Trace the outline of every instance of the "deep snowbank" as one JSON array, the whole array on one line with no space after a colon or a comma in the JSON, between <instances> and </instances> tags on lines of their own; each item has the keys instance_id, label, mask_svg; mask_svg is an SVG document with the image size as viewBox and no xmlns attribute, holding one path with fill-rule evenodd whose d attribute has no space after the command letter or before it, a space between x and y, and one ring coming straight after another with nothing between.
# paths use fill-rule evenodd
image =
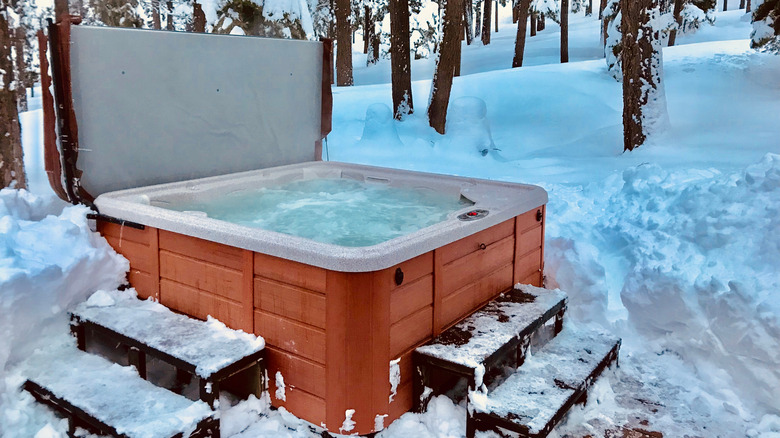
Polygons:
<instances>
[{"instance_id":1,"label":"deep snowbank","mask_svg":"<svg viewBox=\"0 0 780 438\"><path fill-rule=\"evenodd\" d=\"M36 348L44 348L53 336L68 333L66 311L68 307L83 300L96 289L113 289L123 282L128 265L126 260L114 252L103 238L89 230L86 217L87 207L69 206L56 198L37 196L23 190L2 189L0 193L0 311L3 316L0 320L0 394L6 391L6 374L12 366L25 358Z\"/></svg>"}]
</instances>

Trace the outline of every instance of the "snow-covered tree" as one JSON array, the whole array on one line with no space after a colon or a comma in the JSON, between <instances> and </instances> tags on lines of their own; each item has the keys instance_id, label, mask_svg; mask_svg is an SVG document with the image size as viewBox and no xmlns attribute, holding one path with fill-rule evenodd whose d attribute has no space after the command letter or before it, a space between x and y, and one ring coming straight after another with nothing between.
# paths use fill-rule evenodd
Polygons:
<instances>
[{"instance_id":1,"label":"snow-covered tree","mask_svg":"<svg viewBox=\"0 0 780 438\"><path fill-rule=\"evenodd\" d=\"M273 37L280 37L298 39L306 39L309 34L314 35L311 18L308 8L308 4L304 1L269 0L265 1L241 0L225 0L217 11L217 19L211 32L217 33L230 34L228 33Z\"/></svg>"},{"instance_id":2,"label":"snow-covered tree","mask_svg":"<svg viewBox=\"0 0 780 438\"><path fill-rule=\"evenodd\" d=\"M663 80L663 67L661 30L654 28L654 24L659 22L660 14L659 0L621 0L620 6L622 41L621 55L623 76L623 100L624 150L632 150L642 145L650 134L658 131L668 124L668 117Z\"/></svg>"},{"instance_id":3,"label":"snow-covered tree","mask_svg":"<svg viewBox=\"0 0 780 438\"><path fill-rule=\"evenodd\" d=\"M441 134L445 133L447 111L455 68L455 64L458 60L459 46L461 42L463 10L462 0L447 0L444 13L442 42L435 69L428 112L429 125Z\"/></svg>"},{"instance_id":4,"label":"snow-covered tree","mask_svg":"<svg viewBox=\"0 0 780 438\"><path fill-rule=\"evenodd\" d=\"M90 0L85 10L84 20L85 24L102 25L117 27L143 28L145 24L142 17L143 7L138 0Z\"/></svg>"},{"instance_id":5,"label":"snow-covered tree","mask_svg":"<svg viewBox=\"0 0 780 438\"><path fill-rule=\"evenodd\" d=\"M780 53L780 0L758 0L754 3L755 11L752 16L753 26L753 30L751 34L751 47L758 49L775 53Z\"/></svg>"},{"instance_id":6,"label":"snow-covered tree","mask_svg":"<svg viewBox=\"0 0 780 438\"><path fill-rule=\"evenodd\" d=\"M13 184L18 188L25 188L25 179L21 141L21 130L17 106L17 87L20 86L12 74L14 70L12 51L13 42L11 37L9 25L9 17L17 18L13 6L9 0L1 0L0 5L0 128L6 135L0 135L0 188L9 186Z\"/></svg>"}]
</instances>

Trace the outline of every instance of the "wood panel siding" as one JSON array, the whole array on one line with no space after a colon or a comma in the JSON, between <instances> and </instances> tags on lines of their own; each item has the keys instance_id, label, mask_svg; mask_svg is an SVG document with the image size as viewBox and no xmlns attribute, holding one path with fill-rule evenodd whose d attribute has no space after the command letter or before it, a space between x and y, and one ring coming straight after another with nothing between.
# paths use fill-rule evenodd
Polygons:
<instances>
[{"instance_id":1,"label":"wood panel siding","mask_svg":"<svg viewBox=\"0 0 780 438\"><path fill-rule=\"evenodd\" d=\"M213 242L164 230L159 230L159 246L161 250L166 250L170 252L187 256L210 263L214 265L221 266L237 270L242 270L243 266L243 250L239 248Z\"/></svg>"},{"instance_id":2,"label":"wood panel siding","mask_svg":"<svg viewBox=\"0 0 780 438\"><path fill-rule=\"evenodd\" d=\"M431 338L433 318L433 310L432 306L427 306L390 326L390 357L393 358L397 357L412 347L419 344L423 341Z\"/></svg>"},{"instance_id":3,"label":"wood panel siding","mask_svg":"<svg viewBox=\"0 0 780 438\"><path fill-rule=\"evenodd\" d=\"M444 297L442 301L441 322L442 326L441 331L452 325L512 285L512 264L510 263L486 275L479 281L467 284L448 296Z\"/></svg>"},{"instance_id":4,"label":"wood panel siding","mask_svg":"<svg viewBox=\"0 0 780 438\"><path fill-rule=\"evenodd\" d=\"M159 300L159 277L158 232L156 228L146 227L142 230L135 228L98 220L97 229L106 239L110 246L118 253L124 256L130 263L130 270L128 274L128 281L136 290L140 298L145 299L151 297Z\"/></svg>"},{"instance_id":5,"label":"wood panel siding","mask_svg":"<svg viewBox=\"0 0 780 438\"><path fill-rule=\"evenodd\" d=\"M160 255L160 276L191 287L203 292L217 295L238 302L242 302L242 271L229 268L209 263L185 256L161 250Z\"/></svg>"},{"instance_id":6,"label":"wood panel siding","mask_svg":"<svg viewBox=\"0 0 780 438\"><path fill-rule=\"evenodd\" d=\"M281 372L287 386L292 386L324 399L326 395L326 377L325 366L287 352L278 348L269 345L266 350L266 355L268 374L270 380L275 380L277 371Z\"/></svg>"},{"instance_id":7,"label":"wood panel siding","mask_svg":"<svg viewBox=\"0 0 780 438\"><path fill-rule=\"evenodd\" d=\"M326 276L327 270L317 267L283 259L255 252L254 265L254 272L255 276L260 276L306 289L323 293L326 291Z\"/></svg>"},{"instance_id":8,"label":"wood panel siding","mask_svg":"<svg viewBox=\"0 0 780 438\"><path fill-rule=\"evenodd\" d=\"M189 315L198 319L205 320L209 315L219 320L228 326L233 328L240 327L243 321L242 303L204 292L192 287L164 278L160 282L160 303L176 311Z\"/></svg>"},{"instance_id":9,"label":"wood panel siding","mask_svg":"<svg viewBox=\"0 0 780 438\"><path fill-rule=\"evenodd\" d=\"M517 217L515 229L516 234L515 263L513 278L514 283L530 284L538 287L542 287L543 277L543 263L544 229L545 206L541 206Z\"/></svg>"},{"instance_id":10,"label":"wood panel siding","mask_svg":"<svg viewBox=\"0 0 780 438\"><path fill-rule=\"evenodd\" d=\"M435 250L441 253L442 263L447 264L479 250L481 244L488 246L514 234L514 219L510 219L487 229L466 237Z\"/></svg>"},{"instance_id":11,"label":"wood panel siding","mask_svg":"<svg viewBox=\"0 0 780 438\"><path fill-rule=\"evenodd\" d=\"M407 283L391 291L390 300L390 321L393 324L427 306L432 306L433 302L433 274L429 274L409 283Z\"/></svg>"},{"instance_id":12,"label":"wood panel siding","mask_svg":"<svg viewBox=\"0 0 780 438\"><path fill-rule=\"evenodd\" d=\"M446 297L466 285L481 281L483 276L512 261L514 256L515 244L513 236L508 236L498 241L485 246L485 249L479 249L466 255L443 266L442 296ZM508 283L507 287L512 285Z\"/></svg>"},{"instance_id":13,"label":"wood panel siding","mask_svg":"<svg viewBox=\"0 0 780 438\"><path fill-rule=\"evenodd\" d=\"M254 332L265 338L266 342L270 345L321 364L326 364L326 338L325 331L313 326L297 322L275 315L261 311L255 311L254 321L255 325Z\"/></svg>"},{"instance_id":14,"label":"wood panel siding","mask_svg":"<svg viewBox=\"0 0 780 438\"><path fill-rule=\"evenodd\" d=\"M326 302L325 295L319 293L260 277L254 277L254 307L269 313L292 320L305 323L322 329L326 328L325 321Z\"/></svg>"}]
</instances>

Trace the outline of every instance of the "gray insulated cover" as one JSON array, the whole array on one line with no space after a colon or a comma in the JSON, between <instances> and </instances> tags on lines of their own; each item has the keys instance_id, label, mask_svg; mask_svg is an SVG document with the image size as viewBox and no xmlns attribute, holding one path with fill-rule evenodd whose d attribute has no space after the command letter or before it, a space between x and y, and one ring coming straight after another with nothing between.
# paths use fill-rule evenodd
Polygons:
<instances>
[{"instance_id":1,"label":"gray insulated cover","mask_svg":"<svg viewBox=\"0 0 780 438\"><path fill-rule=\"evenodd\" d=\"M72 26L71 69L73 101L79 132L79 153L77 167L83 171L82 185L93 196L116 190L315 160L315 142L320 139L322 78L322 43L316 42L263 38L78 26Z\"/></svg>"}]
</instances>

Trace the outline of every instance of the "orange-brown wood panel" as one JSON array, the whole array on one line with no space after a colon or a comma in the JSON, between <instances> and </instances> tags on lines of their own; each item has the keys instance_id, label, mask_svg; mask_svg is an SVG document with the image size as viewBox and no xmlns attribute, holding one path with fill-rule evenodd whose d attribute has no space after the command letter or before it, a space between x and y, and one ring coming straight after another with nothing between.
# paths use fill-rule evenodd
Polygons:
<instances>
[{"instance_id":1,"label":"orange-brown wood panel","mask_svg":"<svg viewBox=\"0 0 780 438\"><path fill-rule=\"evenodd\" d=\"M519 232L523 232L535 226L539 225L543 221L537 220L538 212L540 211L544 214L544 206L540 206L532 209L516 217L517 223L517 228Z\"/></svg>"},{"instance_id":2,"label":"orange-brown wood panel","mask_svg":"<svg viewBox=\"0 0 780 438\"><path fill-rule=\"evenodd\" d=\"M442 256L441 249L436 249L434 252L434 279L433 302L433 327L432 336L438 336L441 332L441 328L444 324L442 320L443 282L444 277Z\"/></svg>"},{"instance_id":3,"label":"orange-brown wood panel","mask_svg":"<svg viewBox=\"0 0 780 438\"><path fill-rule=\"evenodd\" d=\"M527 284L538 287L542 287L542 272L535 272L518 282L522 284Z\"/></svg>"},{"instance_id":4,"label":"orange-brown wood panel","mask_svg":"<svg viewBox=\"0 0 780 438\"><path fill-rule=\"evenodd\" d=\"M286 385L290 385L322 398L326 396L326 374L324 366L298 356L293 355L289 353L271 346L266 347L266 364L268 371L269 378L275 381L276 371L281 372Z\"/></svg>"},{"instance_id":5,"label":"orange-brown wood panel","mask_svg":"<svg viewBox=\"0 0 780 438\"><path fill-rule=\"evenodd\" d=\"M331 432L338 432L345 418L345 410L355 409L352 419L356 427L348 433L366 434L373 432L375 416L387 413L389 409L388 393L390 349L389 345L390 295L386 279L387 272L380 272L378 277L373 273L342 273L329 271L327 279L327 391L327 423Z\"/></svg>"},{"instance_id":6,"label":"orange-brown wood panel","mask_svg":"<svg viewBox=\"0 0 780 438\"><path fill-rule=\"evenodd\" d=\"M442 306L442 330L455 323L503 291L512 286L512 275L513 273L512 264L510 263L485 276L477 282L465 285L465 286L443 299Z\"/></svg>"},{"instance_id":7,"label":"orange-brown wood panel","mask_svg":"<svg viewBox=\"0 0 780 438\"><path fill-rule=\"evenodd\" d=\"M395 323L417 311L423 307L432 305L433 301L433 275L429 274L410 283L406 283L399 287L391 291L390 300L390 319L391 323Z\"/></svg>"},{"instance_id":8,"label":"orange-brown wood panel","mask_svg":"<svg viewBox=\"0 0 780 438\"><path fill-rule=\"evenodd\" d=\"M247 333L253 333L254 329L254 277L253 273L254 265L254 252L249 250L243 250L243 269L241 275L241 292L242 324L242 329Z\"/></svg>"},{"instance_id":9,"label":"orange-brown wood panel","mask_svg":"<svg viewBox=\"0 0 780 438\"><path fill-rule=\"evenodd\" d=\"M162 278L160 282L160 303L174 310L199 319L205 320L209 315L219 320L231 328L240 329L243 322L242 308L241 304L215 295L204 292L186 285Z\"/></svg>"},{"instance_id":10,"label":"orange-brown wood panel","mask_svg":"<svg viewBox=\"0 0 780 438\"><path fill-rule=\"evenodd\" d=\"M443 264L447 264L453 261L479 250L481 244L488 246L514 234L514 219L509 220L493 226L487 229L461 239L436 250L441 255Z\"/></svg>"},{"instance_id":11,"label":"orange-brown wood panel","mask_svg":"<svg viewBox=\"0 0 780 438\"><path fill-rule=\"evenodd\" d=\"M326 270L321 268L275 257L255 252L254 269L255 275L264 277L284 283L289 284L310 290L324 293L326 290Z\"/></svg>"},{"instance_id":12,"label":"orange-brown wood panel","mask_svg":"<svg viewBox=\"0 0 780 438\"><path fill-rule=\"evenodd\" d=\"M263 336L268 344L277 348L303 357L324 365L326 357L326 341L325 332L321 329L262 311L255 311L255 334Z\"/></svg>"},{"instance_id":13,"label":"orange-brown wood panel","mask_svg":"<svg viewBox=\"0 0 780 438\"><path fill-rule=\"evenodd\" d=\"M387 427L390 423L399 418L399 417L413 408L413 386L411 381L399 384L395 397L389 407L388 417L385 418L384 425Z\"/></svg>"},{"instance_id":14,"label":"orange-brown wood panel","mask_svg":"<svg viewBox=\"0 0 780 438\"><path fill-rule=\"evenodd\" d=\"M326 320L326 298L322 294L260 277L255 277L254 284L254 306L264 311L288 318L324 329Z\"/></svg>"},{"instance_id":15,"label":"orange-brown wood panel","mask_svg":"<svg viewBox=\"0 0 780 438\"><path fill-rule=\"evenodd\" d=\"M106 237L110 236L118 240L136 242L148 246L151 244L152 232L157 230L154 228L146 227L142 230L128 226L124 226L100 220L97 220L97 228L100 233L101 234Z\"/></svg>"},{"instance_id":16,"label":"orange-brown wood panel","mask_svg":"<svg viewBox=\"0 0 780 438\"><path fill-rule=\"evenodd\" d=\"M521 256L525 255L534 250L541 248L542 244L542 230L540 225L527 230L518 235L516 255Z\"/></svg>"},{"instance_id":17,"label":"orange-brown wood panel","mask_svg":"<svg viewBox=\"0 0 780 438\"><path fill-rule=\"evenodd\" d=\"M466 285L476 282L487 273L491 272L507 263L512 263L515 249L514 237L510 235L488 246L483 250L478 250L452 262L443 266L442 293L445 297Z\"/></svg>"},{"instance_id":18,"label":"orange-brown wood panel","mask_svg":"<svg viewBox=\"0 0 780 438\"><path fill-rule=\"evenodd\" d=\"M432 273L433 269L433 252L428 252L385 270L377 272L382 280L387 282L387 287L392 289L405 286L428 274ZM395 280L395 273L397 268L401 269L403 273L403 281L400 285L396 285Z\"/></svg>"},{"instance_id":19,"label":"orange-brown wood panel","mask_svg":"<svg viewBox=\"0 0 780 438\"><path fill-rule=\"evenodd\" d=\"M130 269L128 275L128 279L132 287L136 289L139 298L144 299L155 296L155 291L156 289L155 284L156 282L149 273L133 269Z\"/></svg>"},{"instance_id":20,"label":"orange-brown wood panel","mask_svg":"<svg viewBox=\"0 0 780 438\"><path fill-rule=\"evenodd\" d=\"M218 295L238 302L242 302L242 271L228 268L165 251L160 251L160 276L196 288L200 290Z\"/></svg>"},{"instance_id":21,"label":"orange-brown wood panel","mask_svg":"<svg viewBox=\"0 0 780 438\"><path fill-rule=\"evenodd\" d=\"M155 269L155 261L156 257L152 248L146 245L127 240L121 240L112 236L106 236L106 240L116 252L123 255L130 263L131 268L145 272L152 273Z\"/></svg>"},{"instance_id":22,"label":"orange-brown wood panel","mask_svg":"<svg viewBox=\"0 0 780 438\"><path fill-rule=\"evenodd\" d=\"M541 247L521 257L515 261L515 269L516 273L515 277L523 279L537 272L541 272L541 266L542 249Z\"/></svg>"},{"instance_id":23,"label":"orange-brown wood panel","mask_svg":"<svg viewBox=\"0 0 780 438\"><path fill-rule=\"evenodd\" d=\"M390 326L390 357L395 358L405 351L423 341L432 337L433 310L431 306L426 306L413 314Z\"/></svg>"},{"instance_id":24,"label":"orange-brown wood panel","mask_svg":"<svg viewBox=\"0 0 780 438\"><path fill-rule=\"evenodd\" d=\"M216 265L222 266L241 271L243 267L243 250L239 248L213 242L164 230L159 230L159 249L190 257Z\"/></svg>"},{"instance_id":25,"label":"orange-brown wood panel","mask_svg":"<svg viewBox=\"0 0 780 438\"><path fill-rule=\"evenodd\" d=\"M322 398L295 387L287 386L287 382L285 377L285 400L276 399L276 383L274 377L269 375L269 391L273 406L278 407L283 407L296 416L318 426L324 424L326 420L326 401Z\"/></svg>"}]
</instances>

